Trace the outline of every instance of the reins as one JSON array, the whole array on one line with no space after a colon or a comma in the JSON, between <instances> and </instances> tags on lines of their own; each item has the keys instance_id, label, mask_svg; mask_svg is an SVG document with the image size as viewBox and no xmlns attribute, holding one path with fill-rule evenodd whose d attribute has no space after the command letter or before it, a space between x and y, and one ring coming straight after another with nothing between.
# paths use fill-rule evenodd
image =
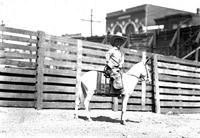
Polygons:
<instances>
[{"instance_id":1,"label":"reins","mask_svg":"<svg viewBox=\"0 0 200 138\"><path fill-rule=\"evenodd\" d=\"M145 76L143 77L135 76L137 75L127 73L127 75L136 77L136 78L140 80L145 81L145 78L144 80ZM146 75L148 79L148 71L146 65L145 64L147 63L144 64L146 72L147 75ZM143 75L142 74L142 76L143 76Z\"/></svg>"},{"instance_id":2,"label":"reins","mask_svg":"<svg viewBox=\"0 0 200 138\"><path fill-rule=\"evenodd\" d=\"M139 79L141 78L133 74L128 74L126 75L137 77L135 78Z\"/></svg>"}]
</instances>

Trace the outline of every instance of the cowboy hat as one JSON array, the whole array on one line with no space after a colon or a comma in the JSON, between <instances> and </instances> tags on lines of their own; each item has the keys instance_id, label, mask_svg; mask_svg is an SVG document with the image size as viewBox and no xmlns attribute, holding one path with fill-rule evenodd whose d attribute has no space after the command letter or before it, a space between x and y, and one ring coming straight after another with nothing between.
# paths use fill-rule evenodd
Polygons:
<instances>
[{"instance_id":1,"label":"cowboy hat","mask_svg":"<svg viewBox=\"0 0 200 138\"><path fill-rule=\"evenodd\" d=\"M110 40L110 44L113 46L115 46L116 41L120 41L120 46L124 44L127 39L126 37L122 35L123 34L119 32L113 35L111 35Z\"/></svg>"}]
</instances>

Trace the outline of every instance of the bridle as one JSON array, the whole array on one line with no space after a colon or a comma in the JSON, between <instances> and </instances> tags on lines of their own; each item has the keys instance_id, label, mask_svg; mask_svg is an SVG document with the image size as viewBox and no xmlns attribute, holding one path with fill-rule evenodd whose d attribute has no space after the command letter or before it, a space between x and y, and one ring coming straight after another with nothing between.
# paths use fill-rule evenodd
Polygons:
<instances>
[{"instance_id":1,"label":"bridle","mask_svg":"<svg viewBox=\"0 0 200 138\"><path fill-rule=\"evenodd\" d=\"M133 74L127 74L127 75L136 77L136 78L140 80L142 78L139 76L137 76Z\"/></svg>"},{"instance_id":2,"label":"bridle","mask_svg":"<svg viewBox=\"0 0 200 138\"><path fill-rule=\"evenodd\" d=\"M149 76L149 72L146 65L148 64L146 63L144 64L146 72L146 76L143 77L146 77L147 75L147 81L150 77ZM144 81L146 81L145 78Z\"/></svg>"},{"instance_id":3,"label":"bridle","mask_svg":"<svg viewBox=\"0 0 200 138\"><path fill-rule=\"evenodd\" d=\"M146 75L141 75L140 73L140 76L137 76L133 74L126 74L128 75L136 77L138 80L146 81L145 78L147 75L147 81L149 77L148 73L149 75L148 70L146 66L146 63L144 63L145 71L146 71Z\"/></svg>"}]
</instances>

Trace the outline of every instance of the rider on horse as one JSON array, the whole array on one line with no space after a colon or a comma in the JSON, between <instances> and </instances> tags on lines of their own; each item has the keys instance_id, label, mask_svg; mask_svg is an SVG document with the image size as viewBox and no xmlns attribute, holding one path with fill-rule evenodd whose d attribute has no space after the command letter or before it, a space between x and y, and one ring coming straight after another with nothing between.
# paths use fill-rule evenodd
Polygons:
<instances>
[{"instance_id":1,"label":"rider on horse","mask_svg":"<svg viewBox=\"0 0 200 138\"><path fill-rule=\"evenodd\" d=\"M110 39L110 43L113 47L106 53L106 59L105 74L106 76L111 78L112 79L114 83L113 84L114 88L119 89L123 89L123 85L121 75L121 71L124 61L124 55L122 51L121 52L121 48L125 43L127 39L126 37L122 36L121 32L111 36Z\"/></svg>"}]
</instances>

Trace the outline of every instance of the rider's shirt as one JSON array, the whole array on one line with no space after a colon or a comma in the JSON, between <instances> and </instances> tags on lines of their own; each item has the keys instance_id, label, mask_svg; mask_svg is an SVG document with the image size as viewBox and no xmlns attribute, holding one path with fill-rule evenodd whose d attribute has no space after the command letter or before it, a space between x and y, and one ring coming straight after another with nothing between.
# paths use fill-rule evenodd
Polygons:
<instances>
[{"instance_id":1,"label":"rider's shirt","mask_svg":"<svg viewBox=\"0 0 200 138\"><path fill-rule=\"evenodd\" d=\"M119 68L119 67L121 68L124 62L124 56L122 52L116 47L114 47L110 49L106 54L106 61L108 66L113 69L114 68Z\"/></svg>"}]
</instances>

